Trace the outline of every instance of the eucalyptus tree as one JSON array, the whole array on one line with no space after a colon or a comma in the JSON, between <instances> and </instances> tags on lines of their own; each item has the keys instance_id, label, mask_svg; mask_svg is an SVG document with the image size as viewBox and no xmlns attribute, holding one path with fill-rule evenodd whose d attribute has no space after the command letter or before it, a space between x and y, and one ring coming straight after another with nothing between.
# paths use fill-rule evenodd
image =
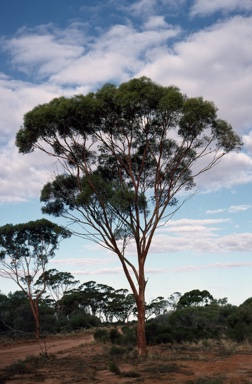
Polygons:
<instances>
[{"instance_id":1,"label":"eucalyptus tree","mask_svg":"<svg viewBox=\"0 0 252 384\"><path fill-rule=\"evenodd\" d=\"M73 289L79 282L79 280L75 280L73 275L69 272L63 272L59 271L56 269L50 269L48 270L43 272L37 280L35 284L35 286L39 288L44 285L44 281L46 281L46 291L48 291L49 295L55 302L59 301L61 297L63 297L64 293L70 289Z\"/></svg>"},{"instance_id":2,"label":"eucalyptus tree","mask_svg":"<svg viewBox=\"0 0 252 384\"><path fill-rule=\"evenodd\" d=\"M159 316L167 312L168 302L168 301L163 298L165 297L159 296L157 298L153 299L145 306L146 310L146 320L150 318L152 316Z\"/></svg>"},{"instance_id":3,"label":"eucalyptus tree","mask_svg":"<svg viewBox=\"0 0 252 384\"><path fill-rule=\"evenodd\" d=\"M122 323L128 322L131 315L135 316L136 308L136 303L133 294L129 294L127 289L119 289L115 290L110 294L109 299L105 306L104 310L105 316L107 321L112 322L114 317L117 321L124 322Z\"/></svg>"},{"instance_id":4,"label":"eucalyptus tree","mask_svg":"<svg viewBox=\"0 0 252 384\"><path fill-rule=\"evenodd\" d=\"M0 227L0 276L12 279L19 287L29 300L30 305L34 319L36 328L35 332L36 338L40 338L39 301L46 289L46 267L50 259L55 256L55 252L59 245L60 240L71 236L71 232L62 227L55 224L45 219L39 220L17 225L9 224ZM36 289L34 286L39 273L42 272L43 278L41 282L40 289Z\"/></svg>"},{"instance_id":5,"label":"eucalyptus tree","mask_svg":"<svg viewBox=\"0 0 252 384\"><path fill-rule=\"evenodd\" d=\"M188 292L181 296L178 302L178 308L184 307L195 306L206 306L214 302L214 298L213 297L209 292L210 291L204 290L200 291L199 289L195 289Z\"/></svg>"},{"instance_id":6,"label":"eucalyptus tree","mask_svg":"<svg viewBox=\"0 0 252 384\"><path fill-rule=\"evenodd\" d=\"M169 219L180 206L177 199L178 192L192 189L195 185L195 177L215 166L225 154L233 150L239 150L242 145L241 140L228 123L218 118L216 105L199 97L188 98L176 86L162 86L145 77L133 79L118 86L107 84L97 91L84 95L77 95L70 98L59 97L46 104L40 105L25 114L23 127L17 132L16 143L20 153L24 154L39 150L59 160L63 167L62 173L56 174L42 189L41 200L44 204L42 212L56 216L68 217L74 225L73 229L78 235L95 242L117 255L135 298L138 312L137 340L139 355L146 355L145 322L145 292L147 280L145 274L145 265L155 232L159 225ZM136 258L132 259L127 251L129 245L134 247Z\"/></svg>"}]
</instances>

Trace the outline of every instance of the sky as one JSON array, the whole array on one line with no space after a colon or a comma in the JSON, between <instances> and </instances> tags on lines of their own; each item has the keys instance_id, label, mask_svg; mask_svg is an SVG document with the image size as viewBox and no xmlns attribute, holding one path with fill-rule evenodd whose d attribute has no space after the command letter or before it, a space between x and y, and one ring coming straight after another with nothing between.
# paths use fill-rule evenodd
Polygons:
<instances>
[{"instance_id":1,"label":"sky","mask_svg":"<svg viewBox=\"0 0 252 384\"><path fill-rule=\"evenodd\" d=\"M99 89L105 83L119 84L135 77L146 76L164 86L175 85L190 97L199 96L216 103L219 117L228 121L242 138L244 145L241 153L230 153L212 170L201 175L196 181L195 195L186 202L170 221L156 232L146 265L146 301L159 296L168 297L175 292L184 293L194 289L207 290L217 299L227 297L230 304L239 305L252 295L252 0L244 0L35 0L7 0L0 3L0 225L23 223L45 217L41 212L40 191L53 172L54 160L38 152L26 155L19 154L15 144L15 136L23 122L23 115L37 105L48 102L55 97L82 94ZM61 243L54 259L50 261L48 267L70 272L81 282L94 281L111 286L116 289L129 287L119 262L115 255L82 239L73 237ZM0 291L6 294L18 288L13 282L0 277ZM62 219L46 218L63 225ZM129 248L129 256L134 262L135 256Z\"/></svg>"}]
</instances>

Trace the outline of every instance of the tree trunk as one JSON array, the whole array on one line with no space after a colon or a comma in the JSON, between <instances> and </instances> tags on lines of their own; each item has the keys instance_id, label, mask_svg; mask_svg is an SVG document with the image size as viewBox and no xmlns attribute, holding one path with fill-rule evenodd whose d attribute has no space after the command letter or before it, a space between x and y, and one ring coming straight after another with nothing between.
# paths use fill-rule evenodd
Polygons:
<instances>
[{"instance_id":1,"label":"tree trunk","mask_svg":"<svg viewBox=\"0 0 252 384\"><path fill-rule=\"evenodd\" d=\"M36 339L39 339L40 337L40 324L39 315L39 311L38 302L37 304L36 300L30 299L30 303L31 307L35 322L35 335Z\"/></svg>"},{"instance_id":2,"label":"tree trunk","mask_svg":"<svg viewBox=\"0 0 252 384\"><path fill-rule=\"evenodd\" d=\"M35 333L36 339L39 339L40 337L40 328L39 313L38 303L36 301L35 305L35 309L36 315L35 320L36 328Z\"/></svg>"},{"instance_id":3,"label":"tree trunk","mask_svg":"<svg viewBox=\"0 0 252 384\"><path fill-rule=\"evenodd\" d=\"M146 283L145 281L144 270L143 268L139 268L139 293L137 299L136 297L136 301L138 312L137 333L137 338L138 356L141 356L146 357L147 355L146 336L145 333L145 289Z\"/></svg>"},{"instance_id":4,"label":"tree trunk","mask_svg":"<svg viewBox=\"0 0 252 384\"><path fill-rule=\"evenodd\" d=\"M147 356L146 336L145 333L145 302L140 299L139 299L137 303L138 314L137 331L137 340L138 356Z\"/></svg>"}]
</instances>

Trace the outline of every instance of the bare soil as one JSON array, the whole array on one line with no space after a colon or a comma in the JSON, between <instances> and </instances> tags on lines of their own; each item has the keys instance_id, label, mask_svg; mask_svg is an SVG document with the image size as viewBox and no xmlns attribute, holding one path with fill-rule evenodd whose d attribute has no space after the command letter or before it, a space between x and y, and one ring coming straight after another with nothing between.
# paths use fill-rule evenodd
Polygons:
<instances>
[{"instance_id":1,"label":"bare soil","mask_svg":"<svg viewBox=\"0 0 252 384\"><path fill-rule=\"evenodd\" d=\"M39 343L31 341L0 345L0 384L33 384L39 382L50 384L71 384L75 383L118 384L142 383L151 384L163 383L180 384L241 384L252 383L252 345L236 346L222 342L212 344L184 345L172 346L168 345L152 346L148 348L149 353L147 359L138 359L134 350L122 355L111 356L111 344L103 344L95 342L90 332L85 332L73 336L49 337Z\"/></svg>"}]
</instances>

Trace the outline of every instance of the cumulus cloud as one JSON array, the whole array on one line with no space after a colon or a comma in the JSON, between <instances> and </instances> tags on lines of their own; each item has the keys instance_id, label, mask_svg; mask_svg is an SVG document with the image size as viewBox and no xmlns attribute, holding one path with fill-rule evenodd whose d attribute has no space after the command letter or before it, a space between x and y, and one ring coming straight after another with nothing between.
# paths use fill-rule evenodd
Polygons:
<instances>
[{"instance_id":1,"label":"cumulus cloud","mask_svg":"<svg viewBox=\"0 0 252 384\"><path fill-rule=\"evenodd\" d=\"M37 198L38 197L43 186L48 180L50 176L48 171L52 166L52 160L44 155L42 154L33 153L29 155L29 160L17 153L17 149L13 148L13 145L11 145L0 152L0 158L0 203L17 202L23 202L33 198Z\"/></svg>"},{"instance_id":2,"label":"cumulus cloud","mask_svg":"<svg viewBox=\"0 0 252 384\"><path fill-rule=\"evenodd\" d=\"M210 15L218 11L220 11L226 14L230 12L237 11L248 11L252 9L252 7L251 0L216 0L195 0L193 5L191 8L190 12L191 16L203 16Z\"/></svg>"},{"instance_id":3,"label":"cumulus cloud","mask_svg":"<svg viewBox=\"0 0 252 384\"><path fill-rule=\"evenodd\" d=\"M134 1L130 7L127 7L130 12L132 13L132 12L139 17L144 18L148 17L150 15L156 15L160 10L160 9L164 10L165 15L167 12L169 15L173 15L177 14L184 4L186 4L186 0L136 0L138 1Z\"/></svg>"},{"instance_id":4,"label":"cumulus cloud","mask_svg":"<svg viewBox=\"0 0 252 384\"><path fill-rule=\"evenodd\" d=\"M27 74L31 73L37 77L42 78L57 72L67 66L73 61L80 57L85 49L85 40L84 35L81 31L80 25L74 25L65 30L57 28L52 25L39 26L31 30L26 28L20 29L16 35L10 38L4 38L2 41L2 49L11 55L10 62L15 68Z\"/></svg>"},{"instance_id":5,"label":"cumulus cloud","mask_svg":"<svg viewBox=\"0 0 252 384\"><path fill-rule=\"evenodd\" d=\"M251 43L252 23L252 17L245 17L238 16L219 22L209 27L191 34L182 40L175 43L171 46L167 46L166 50L155 51L153 55L149 55L149 60L138 73L138 75L146 75L160 83L167 85L174 84L180 87L182 91L186 93L190 96L202 96L209 100L213 100L219 109L219 116L225 119L232 124L238 133L242 133L251 128L252 116L250 101L252 98L252 73L251 69L252 55L252 50L248 49Z\"/></svg>"},{"instance_id":6,"label":"cumulus cloud","mask_svg":"<svg viewBox=\"0 0 252 384\"><path fill-rule=\"evenodd\" d=\"M101 35L95 40L87 53L76 60L70 65L61 71L56 75L51 75L51 81L59 84L102 83L110 81L117 82L121 82L127 80L141 69L149 54L152 49L166 44L168 39L172 38L180 33L180 29L176 27L166 25L166 28L159 28L160 22L156 23L152 22L152 27L142 31L136 29L130 25L115 25Z\"/></svg>"},{"instance_id":7,"label":"cumulus cloud","mask_svg":"<svg viewBox=\"0 0 252 384\"><path fill-rule=\"evenodd\" d=\"M210 170L198 176L196 181L198 189L202 192L209 192L219 190L223 188L229 189L239 185L244 185L248 184L252 182L252 175L251 171L252 167L252 158L248 155L242 152L240 153L230 153L224 156L218 164Z\"/></svg>"}]
</instances>

